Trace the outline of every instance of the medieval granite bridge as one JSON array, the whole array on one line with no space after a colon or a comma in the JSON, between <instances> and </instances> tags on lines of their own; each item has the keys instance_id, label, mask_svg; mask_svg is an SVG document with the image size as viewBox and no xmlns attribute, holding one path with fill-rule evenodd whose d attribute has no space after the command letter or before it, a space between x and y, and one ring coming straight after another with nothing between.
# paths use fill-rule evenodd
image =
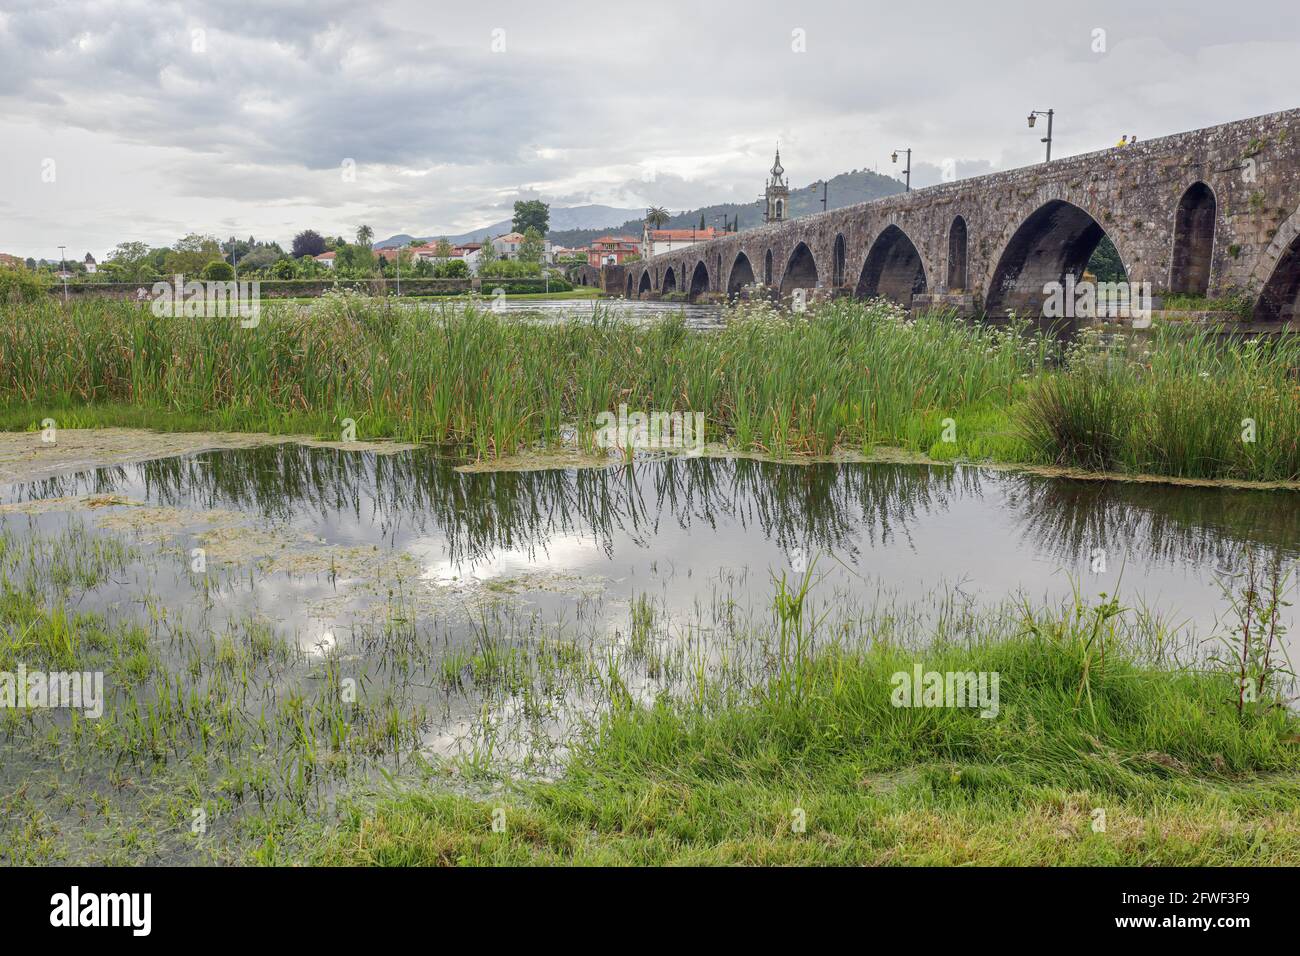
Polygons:
<instances>
[{"instance_id":1,"label":"medieval granite bridge","mask_svg":"<svg viewBox=\"0 0 1300 956\"><path fill-rule=\"evenodd\" d=\"M823 213L767 225L636 262L602 267L601 284L608 293L636 297L683 293L692 300L706 294L732 295L759 281L784 299L800 288L822 295L884 296L905 305L950 307L965 315L1042 314L1045 284L1079 278L1103 234L1114 243L1131 283L1149 282L1156 295L1181 294L1241 302L1248 295L1256 322L1300 321L1300 112L1288 111L928 188Z\"/></svg>"}]
</instances>

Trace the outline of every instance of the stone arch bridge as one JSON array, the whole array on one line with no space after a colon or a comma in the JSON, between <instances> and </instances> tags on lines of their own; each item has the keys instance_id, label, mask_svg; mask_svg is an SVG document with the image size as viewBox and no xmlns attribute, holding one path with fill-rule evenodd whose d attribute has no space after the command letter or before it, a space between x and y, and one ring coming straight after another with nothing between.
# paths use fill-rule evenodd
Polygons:
<instances>
[{"instance_id":1,"label":"stone arch bridge","mask_svg":"<svg viewBox=\"0 0 1300 956\"><path fill-rule=\"evenodd\" d=\"M1114 243L1130 282L1148 282L1156 297L1180 294L1247 304L1257 322L1300 322L1300 110L1291 110L929 188L750 230L641 261L602 267L601 284L607 293L632 297L732 295L757 282L785 298L799 288L825 295L885 296L907 306L948 306L965 315L1042 314L1046 283L1080 277L1103 234Z\"/></svg>"}]
</instances>

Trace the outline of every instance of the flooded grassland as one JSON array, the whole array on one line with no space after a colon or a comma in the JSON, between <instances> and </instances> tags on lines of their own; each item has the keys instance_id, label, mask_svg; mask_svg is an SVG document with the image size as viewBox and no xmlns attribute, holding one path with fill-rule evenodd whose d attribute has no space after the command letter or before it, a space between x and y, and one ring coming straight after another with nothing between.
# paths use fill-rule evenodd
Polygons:
<instances>
[{"instance_id":1,"label":"flooded grassland","mask_svg":"<svg viewBox=\"0 0 1300 956\"><path fill-rule=\"evenodd\" d=\"M59 430L55 444L32 432L0 440L0 671L101 673L103 708L12 707L0 711L0 860L15 862L1292 862L1300 861L1300 752L1285 659L1294 652L1294 610L1278 605L1270 659L1236 640L1242 590L1300 557L1300 511L1293 491L1089 481L966 465L847 460L794 464L731 456L531 457L489 470L410 445L308 442L256 435ZM1001 700L992 719L961 708L893 707L890 677L918 662L928 669L999 673ZM1242 668L1258 699L1237 700Z\"/></svg>"}]
</instances>

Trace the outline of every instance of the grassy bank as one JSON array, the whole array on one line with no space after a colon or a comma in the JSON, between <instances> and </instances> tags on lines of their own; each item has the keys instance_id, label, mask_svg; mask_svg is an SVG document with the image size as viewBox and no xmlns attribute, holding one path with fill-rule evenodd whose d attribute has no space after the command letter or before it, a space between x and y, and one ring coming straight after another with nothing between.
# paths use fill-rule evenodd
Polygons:
<instances>
[{"instance_id":1,"label":"grassy bank","mask_svg":"<svg viewBox=\"0 0 1300 956\"><path fill-rule=\"evenodd\" d=\"M578 745L558 782L517 785L484 800L445 792L447 783L351 803L340 826L303 855L310 862L353 865L662 864L1297 865L1300 856L1300 723L1270 700L1238 711L1229 675L1182 668L1134 654L1137 632L1112 605L1071 610L1025 610L1018 621L988 622L965 640L931 634L936 643L922 651L884 641L856 651L833 644L805 657L791 641L766 682L747 694L719 684L643 708L612 691L615 703L594 737ZM892 674L911 674L916 663L928 671L998 673L999 713L989 720L973 709L894 707Z\"/></svg>"},{"instance_id":2,"label":"grassy bank","mask_svg":"<svg viewBox=\"0 0 1300 956\"><path fill-rule=\"evenodd\" d=\"M1140 345L1090 342L1072 349L1062 369L1056 343L930 316L907 322L889 305L840 301L803 316L782 315L766 304L735 309L721 332L692 332L679 316L638 327L598 312L555 324L493 314L468 303L413 310L351 296L330 296L304 310L272 305L254 330L230 320L159 319L135 303L39 303L11 306L0 330L0 427L28 429L47 416L64 425L126 424L156 427L312 432L336 438L346 418L357 422L357 438L391 437L456 446L484 459L559 440L570 425L588 442L598 414L626 403L631 411L702 411L709 437L740 448L785 457L893 444L939 457L1069 465L1200 478L1300 480L1300 395L1293 371L1300 363L1300 339L1224 345L1207 332L1162 327Z\"/></svg>"},{"instance_id":3,"label":"grassy bank","mask_svg":"<svg viewBox=\"0 0 1300 956\"><path fill-rule=\"evenodd\" d=\"M0 671L77 669L104 673L103 715L36 709L0 711L0 863L796 863L1300 864L1300 722L1277 702L1287 692L1277 645L1263 642L1277 587L1250 571L1252 641L1242 652L1227 631L1223 663L1197 656L1157 619L1110 603L981 608L943 599L930 615L904 607L817 603L814 568L802 582L778 582L769 613L750 618L719 593L713 617L674 619L645 596L631 602L625 625L548 627L486 604L467 631L424 619L396 596L372 623L355 622L324 646L253 614L221 615L231 579L247 569L216 559L188 598L153 591L190 552L144 548L120 533L74 519L49 530L0 530ZM998 674L994 707L895 707L895 674L924 671ZM1236 678L1245 673L1259 700L1241 702ZM454 728L460 744L453 753L430 748ZM315 568L338 567L334 552L316 556Z\"/></svg>"}]
</instances>

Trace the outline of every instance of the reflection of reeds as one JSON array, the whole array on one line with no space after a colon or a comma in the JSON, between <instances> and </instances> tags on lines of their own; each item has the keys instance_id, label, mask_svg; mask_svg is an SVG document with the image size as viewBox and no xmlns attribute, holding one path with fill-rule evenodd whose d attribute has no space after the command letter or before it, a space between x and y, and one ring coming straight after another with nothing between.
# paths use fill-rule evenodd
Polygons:
<instances>
[{"instance_id":1,"label":"reflection of reeds","mask_svg":"<svg viewBox=\"0 0 1300 956\"><path fill-rule=\"evenodd\" d=\"M157 460L20 486L21 499L126 491L133 476L149 499L165 505L243 511L281 522L301 514L332 523L341 513L372 522L380 536L437 529L446 537L451 560L475 562L498 550L544 552L552 538L577 537L593 541L610 554L616 534L646 546L665 520L685 529L731 519L744 528L754 526L785 551L795 547L853 556L865 544L887 543L920 515L946 508L955 497L981 494L981 478L978 469L874 464L787 465L750 459L668 458L605 468L460 473L447 461L424 451L385 455L354 453L286 444Z\"/></svg>"},{"instance_id":2,"label":"reflection of reeds","mask_svg":"<svg viewBox=\"0 0 1300 956\"><path fill-rule=\"evenodd\" d=\"M15 500L121 492L135 480L151 499L163 504L241 510L281 522L305 513L325 523L343 513L372 523L379 536L440 530L454 562L476 562L499 550L545 553L551 540L570 536L592 541L609 554L618 535L646 547L665 520L683 528L714 528L721 519L757 529L780 548L854 556L865 546L887 545L920 516L945 509L961 497L978 498L996 487L1035 548L1070 563L1093 548L1123 541L1125 549L1148 561L1237 567L1246 544L1292 554L1300 550L1300 512L1291 493L1091 481L1004 474L991 481L980 469L848 464L791 465L750 459L668 458L606 468L459 473L451 463L425 451L376 456L288 444L156 460L16 486Z\"/></svg>"},{"instance_id":3,"label":"reflection of reeds","mask_svg":"<svg viewBox=\"0 0 1300 956\"><path fill-rule=\"evenodd\" d=\"M1239 566L1244 548L1259 547L1290 555L1300 554L1300 510L1294 493L1157 485L1141 483L1084 481L1030 476L1007 476L1003 495L1033 546L1066 562L1074 562L1095 547L1121 546L1147 562L1170 564L1212 564L1229 569Z\"/></svg>"}]
</instances>

